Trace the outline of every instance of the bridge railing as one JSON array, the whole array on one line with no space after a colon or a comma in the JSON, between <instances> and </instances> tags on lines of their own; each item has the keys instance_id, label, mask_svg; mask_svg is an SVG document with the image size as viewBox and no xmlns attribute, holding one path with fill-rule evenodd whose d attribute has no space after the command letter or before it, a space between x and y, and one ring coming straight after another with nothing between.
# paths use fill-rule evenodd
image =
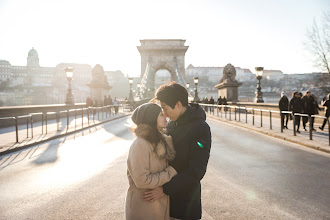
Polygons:
<instances>
[{"instance_id":1,"label":"bridge railing","mask_svg":"<svg viewBox=\"0 0 330 220\"><path fill-rule=\"evenodd\" d=\"M128 110L130 110L133 108L128 104L119 104L119 106L110 105L101 107L95 107L79 108L75 109L65 110L54 112L44 112L30 113L30 114L13 117L0 117L0 123L3 121L12 121L11 125L2 130L1 134L7 132L3 130L14 128L15 134L15 142L19 143L21 138L25 137L22 133L25 132L27 138L33 138L36 131L40 134L49 134L49 127L55 128L57 133L62 130L60 126L65 127L66 133L70 129L79 129L100 123L104 120L107 120L119 112L123 113ZM38 120L38 122L34 122L35 117L41 117L41 120ZM71 124L71 121L74 121L74 125ZM25 119L25 123L21 121ZM67 119L64 122L63 119ZM81 123L77 122L81 120ZM36 123L38 123L36 127ZM24 124L26 125L24 128Z\"/></svg>"},{"instance_id":2,"label":"bridge railing","mask_svg":"<svg viewBox=\"0 0 330 220\"><path fill-rule=\"evenodd\" d=\"M318 118L327 120L328 127L328 131L329 147L330 145L330 122L328 118L323 116L294 113L291 111L280 111L264 109L254 108L250 108L239 106L231 105L227 105L205 104L199 103L199 105L203 106L205 111L209 114L213 114L213 115L217 114L218 117L224 118L230 120L241 121L241 117L245 117L245 123L248 123L248 114L252 115L251 123L255 126L257 117L259 118L260 123L260 127L263 127L263 120L266 120L265 116L269 117L269 129L272 130L273 128L273 118L275 114L277 114L277 118L281 118L281 120L279 120L281 133L283 133L284 128L282 123L281 123L282 117L286 114L288 115L292 115L293 131L293 135L296 136L297 128L295 116L307 117L309 122L311 122L312 118ZM313 130L312 123L309 123L309 139L313 141Z\"/></svg>"}]
</instances>

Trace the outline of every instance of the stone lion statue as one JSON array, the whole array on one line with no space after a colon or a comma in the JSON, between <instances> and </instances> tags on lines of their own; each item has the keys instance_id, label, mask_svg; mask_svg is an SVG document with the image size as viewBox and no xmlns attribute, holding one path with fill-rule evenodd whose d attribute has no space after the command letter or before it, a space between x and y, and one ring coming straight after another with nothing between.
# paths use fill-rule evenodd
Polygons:
<instances>
[{"instance_id":1,"label":"stone lion statue","mask_svg":"<svg viewBox=\"0 0 330 220\"><path fill-rule=\"evenodd\" d=\"M220 83L225 82L237 82L236 77L236 70L234 66L230 64L227 64L224 68L223 72L223 76L220 82Z\"/></svg>"},{"instance_id":2,"label":"stone lion statue","mask_svg":"<svg viewBox=\"0 0 330 220\"><path fill-rule=\"evenodd\" d=\"M99 64L98 64L93 68L92 73L92 80L94 81L98 81L103 82L104 80L105 73L103 67Z\"/></svg>"}]
</instances>

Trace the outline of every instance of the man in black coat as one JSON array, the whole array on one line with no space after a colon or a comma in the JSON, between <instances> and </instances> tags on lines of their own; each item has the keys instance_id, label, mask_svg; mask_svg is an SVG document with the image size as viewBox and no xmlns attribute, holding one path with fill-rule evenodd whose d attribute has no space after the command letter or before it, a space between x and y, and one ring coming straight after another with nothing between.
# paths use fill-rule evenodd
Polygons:
<instances>
[{"instance_id":1,"label":"man in black coat","mask_svg":"<svg viewBox=\"0 0 330 220\"><path fill-rule=\"evenodd\" d=\"M281 112L281 124L282 128L284 128L288 129L287 125L288 123L289 118L289 114L287 113L282 113L282 111L288 111L289 105L289 101L284 91L283 93L282 91L281 95L281 99L279 101L279 108ZM286 118L286 122L285 119L285 117ZM284 123L285 120L285 124Z\"/></svg>"},{"instance_id":2,"label":"man in black coat","mask_svg":"<svg viewBox=\"0 0 330 220\"><path fill-rule=\"evenodd\" d=\"M174 147L176 151L176 159L169 164L174 167L178 173L171 181L158 188L144 193L143 197L146 201L151 202L165 194L170 196L170 216L173 218L191 220L201 219L202 215L201 196L201 180L204 176L207 166L210 154L211 144L211 134L209 125L206 122L206 115L203 109L197 104L188 105L188 94L185 88L179 84L173 82L163 85L157 90L155 98L160 101L163 112L171 121L168 126L168 134L172 136Z\"/></svg>"}]
</instances>

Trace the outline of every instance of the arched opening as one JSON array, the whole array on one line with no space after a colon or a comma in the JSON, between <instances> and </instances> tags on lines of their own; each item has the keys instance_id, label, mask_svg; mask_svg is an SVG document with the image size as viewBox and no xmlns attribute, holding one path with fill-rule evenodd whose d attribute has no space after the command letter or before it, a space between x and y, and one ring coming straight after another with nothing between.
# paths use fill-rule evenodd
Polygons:
<instances>
[{"instance_id":1,"label":"arched opening","mask_svg":"<svg viewBox=\"0 0 330 220\"><path fill-rule=\"evenodd\" d=\"M156 71L155 76L155 89L156 91L159 87L161 85L172 81L171 73L166 69L160 69Z\"/></svg>"}]
</instances>

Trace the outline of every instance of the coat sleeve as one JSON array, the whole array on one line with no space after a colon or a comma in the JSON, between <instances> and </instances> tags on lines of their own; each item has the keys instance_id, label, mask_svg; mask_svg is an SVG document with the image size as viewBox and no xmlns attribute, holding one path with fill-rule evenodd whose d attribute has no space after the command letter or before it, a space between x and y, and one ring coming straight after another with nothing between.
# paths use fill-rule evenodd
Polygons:
<instances>
[{"instance_id":1,"label":"coat sleeve","mask_svg":"<svg viewBox=\"0 0 330 220\"><path fill-rule=\"evenodd\" d=\"M152 152L148 142L144 140L138 140L133 143L130 150L127 162L128 170L137 188L146 189L152 189L162 185L170 180L174 176L177 174L176 170L171 166L169 166L162 171L161 172L153 173L150 172L150 157Z\"/></svg>"},{"instance_id":2,"label":"coat sleeve","mask_svg":"<svg viewBox=\"0 0 330 220\"><path fill-rule=\"evenodd\" d=\"M206 170L210 154L211 144L211 136L210 127L205 123L199 126L198 133L192 142L190 147L191 153L188 160L189 160L188 167L185 167L182 171L173 165L176 170L177 168L178 174L171 179L171 181L163 185L163 189L164 193L171 196L178 192L183 191L189 186L195 186L199 184L201 179L204 177Z\"/></svg>"}]
</instances>

